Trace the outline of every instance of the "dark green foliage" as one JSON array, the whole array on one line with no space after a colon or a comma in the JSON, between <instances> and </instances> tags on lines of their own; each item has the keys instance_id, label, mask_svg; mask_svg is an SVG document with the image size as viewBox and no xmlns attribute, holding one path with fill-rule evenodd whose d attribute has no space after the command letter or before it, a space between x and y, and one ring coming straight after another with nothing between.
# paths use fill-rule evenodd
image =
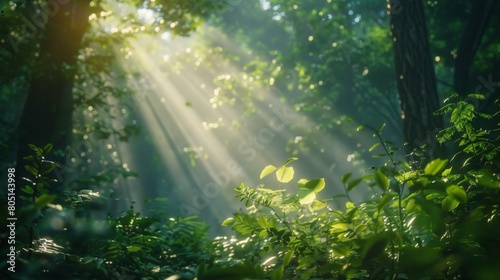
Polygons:
<instances>
[{"instance_id":1,"label":"dark green foliage","mask_svg":"<svg viewBox=\"0 0 500 280\"><path fill-rule=\"evenodd\" d=\"M28 161L25 167L31 178L23 178L27 183L21 188L16 213L18 220L16 224L16 274L9 275L19 279L31 278L42 279L52 279L56 277L65 277L65 279L127 279L141 277L152 279L162 279L176 274L192 279L196 273L196 268L199 263L210 259L212 245L206 236L207 228L205 224L197 221L192 217L184 218L166 218L163 213L151 213L151 217L143 217L132 210L127 211L117 218L109 217L105 220L97 220L83 217L79 214L91 211L94 201L102 199L99 193L84 189L77 191L62 191L51 188L56 180L51 178L53 171L61 166L46 159L53 146L49 144L41 148L30 144L33 154L24 158ZM2 197L2 220L7 218L7 202ZM54 225L62 222L64 218L72 220L63 227ZM6 262L2 260L2 274L7 272ZM6 256L8 245L2 248L2 255ZM98 182L103 178L93 178Z\"/></svg>"},{"instance_id":2,"label":"dark green foliage","mask_svg":"<svg viewBox=\"0 0 500 280\"><path fill-rule=\"evenodd\" d=\"M52 149L50 143L42 148L31 145L32 154L25 157L29 178L23 178L27 183L20 188L22 205L18 208L19 228L16 245L18 278L52 279L59 276L68 279L163 279L174 275L179 279L370 279L467 279L494 280L500 275L500 218L500 168L498 160L498 112L490 115L477 111L475 101L485 99L482 95L474 94L463 100L452 94L438 114L450 115L450 126L438 133L437 139L459 152L449 159L435 159L422 166L398 160L394 157L395 148L380 136L385 126L375 129L368 126L381 141L369 149L375 156L388 159L385 164L371 168L361 177L348 173L338 179L345 189L346 207L334 210L328 204L341 196L324 197L321 192L332 183L323 178L295 180L294 162L298 158L291 158L279 167L269 165L263 168L260 178L275 174L278 186L250 188L243 184L233 190L247 209L225 220L221 225L232 227L237 237L220 237L211 242L206 236L207 228L193 217L171 218L162 213L143 216L131 209L118 216L100 220L78 218L72 211L89 211L91 201L101 198L98 193L83 189L78 192L66 192L52 188L54 181L52 175L58 164L46 159ZM353 201L348 193L357 188L368 188L373 194L371 200ZM73 219L67 228L53 232L50 225L62 216L69 216ZM92 178L96 182L111 180L112 176ZM7 219L7 209L3 206L1 219ZM473 121L479 117L483 119L480 127ZM498 98L492 102L498 106Z\"/></svg>"},{"instance_id":3,"label":"dark green foliage","mask_svg":"<svg viewBox=\"0 0 500 280\"><path fill-rule=\"evenodd\" d=\"M500 273L496 264L500 262L500 221L498 217L500 202L498 196L500 185L499 167L497 162L498 146L497 128L489 130L475 128L471 122L476 115L490 121L495 117L476 112L473 105L464 101L444 106L437 114L451 112L451 125L438 135L441 142L449 142L454 137L459 139L454 143L461 152L470 155L461 162L457 162L458 158L433 160L421 168L411 167L408 163L395 161L387 143L381 142L388 160L384 166L376 167L369 174L354 180L350 172L341 178L347 193L356 187L367 187L373 190L373 198L367 201L355 202L349 199L344 209L331 210L327 203L335 197L321 199L316 196L324 186L324 180L298 180L298 190L285 184L282 189L248 188L243 185L235 189L237 195L247 207L247 213L238 213L222 223L246 238L245 248L255 251L239 255L259 261L267 275L266 279L488 279L496 279ZM280 169L269 165L263 170L261 177L265 176ZM270 256L277 257L270 266L265 260ZM451 168L450 164L469 167L465 168ZM284 181L278 176L279 183L288 183L290 178ZM472 167L467 165L472 161L478 163ZM481 100L479 94L469 96ZM379 135L381 129L373 131ZM291 166L290 175L294 173Z\"/></svg>"}]
</instances>

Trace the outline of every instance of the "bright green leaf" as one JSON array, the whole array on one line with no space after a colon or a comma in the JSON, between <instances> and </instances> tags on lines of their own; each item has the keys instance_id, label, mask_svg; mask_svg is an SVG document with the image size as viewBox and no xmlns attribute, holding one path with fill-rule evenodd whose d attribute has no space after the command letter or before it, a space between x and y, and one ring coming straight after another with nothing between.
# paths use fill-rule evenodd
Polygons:
<instances>
[{"instance_id":1,"label":"bright green leaf","mask_svg":"<svg viewBox=\"0 0 500 280\"><path fill-rule=\"evenodd\" d=\"M451 196L446 196L442 201L442 209L445 211L450 212L457 207L460 203L461 202Z\"/></svg>"},{"instance_id":2,"label":"bright green leaf","mask_svg":"<svg viewBox=\"0 0 500 280\"><path fill-rule=\"evenodd\" d=\"M435 175L439 172L445 167L448 162L448 160L446 159L436 159L428 163L424 169L425 174L430 175Z\"/></svg>"},{"instance_id":3,"label":"bright green leaf","mask_svg":"<svg viewBox=\"0 0 500 280\"><path fill-rule=\"evenodd\" d=\"M265 167L262 171L260 175L260 179L261 179L267 176L273 172L278 168L272 165L269 165Z\"/></svg>"},{"instance_id":4,"label":"bright green leaf","mask_svg":"<svg viewBox=\"0 0 500 280\"><path fill-rule=\"evenodd\" d=\"M444 170L441 175L443 176L441 177L445 177L447 176L451 173L452 169L452 167L449 168Z\"/></svg>"},{"instance_id":5,"label":"bright green leaf","mask_svg":"<svg viewBox=\"0 0 500 280\"><path fill-rule=\"evenodd\" d=\"M127 251L130 252L137 252L142 250L143 249L139 246L127 246Z\"/></svg>"},{"instance_id":6,"label":"bright green leaf","mask_svg":"<svg viewBox=\"0 0 500 280\"><path fill-rule=\"evenodd\" d=\"M311 203L315 200L317 194L310 190L305 188L301 188L300 190L299 188L298 198L299 196L299 203L302 205L310 204Z\"/></svg>"},{"instance_id":7,"label":"bright green leaf","mask_svg":"<svg viewBox=\"0 0 500 280\"><path fill-rule=\"evenodd\" d=\"M266 228L267 226L267 218L265 216L261 216L258 221L258 223L262 228Z\"/></svg>"},{"instance_id":8,"label":"bright green leaf","mask_svg":"<svg viewBox=\"0 0 500 280\"><path fill-rule=\"evenodd\" d=\"M234 219L232 218L228 218L224 220L221 224L223 226L228 226L233 224L234 223Z\"/></svg>"},{"instance_id":9,"label":"bright green leaf","mask_svg":"<svg viewBox=\"0 0 500 280\"><path fill-rule=\"evenodd\" d=\"M287 183L291 181L293 179L294 175L294 171L293 167L288 167L282 166L276 171L276 175L279 182L283 183Z\"/></svg>"},{"instance_id":10,"label":"bright green leaf","mask_svg":"<svg viewBox=\"0 0 500 280\"><path fill-rule=\"evenodd\" d=\"M316 200L310 205L310 209L313 211L317 211L322 209L326 207L327 205L328 204L322 201Z\"/></svg>"},{"instance_id":11,"label":"bright green leaf","mask_svg":"<svg viewBox=\"0 0 500 280\"><path fill-rule=\"evenodd\" d=\"M304 187L313 191L317 194L318 193L322 190L323 190L325 186L325 182L324 178L321 178L317 179L311 180L306 183Z\"/></svg>"},{"instance_id":12,"label":"bright green leaf","mask_svg":"<svg viewBox=\"0 0 500 280\"><path fill-rule=\"evenodd\" d=\"M289 158L283 165L284 166L288 165L289 163L295 161L299 159L295 157L291 157L293 158Z\"/></svg>"},{"instance_id":13,"label":"bright green leaf","mask_svg":"<svg viewBox=\"0 0 500 280\"><path fill-rule=\"evenodd\" d=\"M467 195L466 193L460 186L456 185L452 185L448 187L447 187L446 191L448 195L461 202L464 203L467 201Z\"/></svg>"},{"instance_id":14,"label":"bright green leaf","mask_svg":"<svg viewBox=\"0 0 500 280\"><path fill-rule=\"evenodd\" d=\"M409 199L407 203L405 208L407 212L411 212L411 210L413 210L415 206L415 201L416 203L415 199Z\"/></svg>"},{"instance_id":15,"label":"bright green leaf","mask_svg":"<svg viewBox=\"0 0 500 280\"><path fill-rule=\"evenodd\" d=\"M330 231L332 233L336 233L343 232L349 229L348 224L344 223L336 222L338 223L335 223L331 224Z\"/></svg>"},{"instance_id":16,"label":"bright green leaf","mask_svg":"<svg viewBox=\"0 0 500 280\"><path fill-rule=\"evenodd\" d=\"M369 152L373 151L376 147L380 145L380 142L378 142L376 143L369 148Z\"/></svg>"},{"instance_id":17,"label":"bright green leaf","mask_svg":"<svg viewBox=\"0 0 500 280\"><path fill-rule=\"evenodd\" d=\"M299 187L300 188L304 188L307 182L310 182L306 179L300 179L297 183L297 184Z\"/></svg>"},{"instance_id":18,"label":"bright green leaf","mask_svg":"<svg viewBox=\"0 0 500 280\"><path fill-rule=\"evenodd\" d=\"M377 204L377 207L379 210L385 207L394 197L399 196L395 193L388 193L381 197Z\"/></svg>"}]
</instances>

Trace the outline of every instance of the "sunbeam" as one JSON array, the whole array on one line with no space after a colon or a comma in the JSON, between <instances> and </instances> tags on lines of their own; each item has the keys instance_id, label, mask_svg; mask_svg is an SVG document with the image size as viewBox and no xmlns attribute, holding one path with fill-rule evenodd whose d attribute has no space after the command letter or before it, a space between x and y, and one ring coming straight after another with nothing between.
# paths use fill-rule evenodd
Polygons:
<instances>
[{"instance_id":1,"label":"sunbeam","mask_svg":"<svg viewBox=\"0 0 500 280\"><path fill-rule=\"evenodd\" d=\"M120 146L121 156L131 169L139 173L139 179L127 182L131 201L135 201L135 208L140 209L146 206L142 203L146 197L167 196L170 202L170 211L178 215L196 215L205 221L218 223L241 207L238 200L234 198L232 189L243 182L253 187L265 182L270 187L277 182L268 179L258 180L261 169L268 164L278 165L293 155L284 149L289 142L299 143L305 136L298 132L314 129L316 125L314 121L282 100L274 90L260 86L252 88L255 98L252 105L255 111L244 114L244 104L227 105L215 99L220 91L214 82L218 78L228 80L245 75L238 65L229 64L215 55L202 62L209 67L200 67L200 55L194 50L199 42L194 38L183 38L167 41L151 37L141 37L131 43L133 56L121 59L118 66L127 72L132 63L136 72L128 71L135 78L128 80L128 86L136 92L140 92L142 97L136 97L133 104L134 118L143 128L142 136ZM330 134L320 134L313 142L315 146L306 151L298 151L299 161L295 164L297 176L310 179L325 177L329 188L324 195L342 195L344 191L339 178L349 171L349 162L354 157L342 141ZM165 69L165 61L175 66L179 56L188 57L182 68ZM233 47L235 52L242 52L237 45L220 33L213 36L225 39L224 45ZM367 191L352 193L351 197L367 197ZM358 145L369 145L371 139L360 139ZM334 203L333 207L343 207L342 199ZM356 167L361 170L366 168L362 165ZM245 114L242 127L240 122ZM151 52L152 48L160 51Z\"/></svg>"}]
</instances>

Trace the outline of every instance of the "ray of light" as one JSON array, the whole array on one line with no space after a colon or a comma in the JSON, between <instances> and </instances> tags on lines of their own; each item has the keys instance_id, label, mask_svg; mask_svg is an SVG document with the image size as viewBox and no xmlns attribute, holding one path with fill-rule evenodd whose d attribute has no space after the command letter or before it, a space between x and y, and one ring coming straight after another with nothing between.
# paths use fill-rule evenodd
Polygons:
<instances>
[{"instance_id":1,"label":"ray of light","mask_svg":"<svg viewBox=\"0 0 500 280\"><path fill-rule=\"evenodd\" d=\"M284 147L289 140L295 137L303 137L292 130L292 126L305 129L315 127L314 121L281 101L273 91L260 87L258 90L263 99L255 102L256 112L250 117L251 122L245 127L237 129L230 128L231 121L240 117L242 113L238 107L224 106L215 109L210 101L215 86L213 85L214 73L238 73L238 66L218 64L207 70L190 65L185 65L183 70L176 74L166 74L160 67L161 54L151 54L151 45L139 40L132 43L135 60L139 65L141 76L129 81L129 86L138 91L145 91L139 80L144 78L154 90L145 92L144 97L136 100L136 120L145 127L142 138L121 147L122 158L131 169L143 174L138 181L131 183L136 185L134 191L128 193L137 201L149 196L169 196L172 206L170 211L183 215L193 214L198 215L207 222L219 222L241 206L233 196L232 188L243 182L254 187L262 182L258 178L263 167L269 164L279 165L292 155L285 152ZM343 192L339 182L340 176L349 171L349 166L344 164L349 151L345 144L327 133L316 138L317 147L307 153L302 153L296 165L297 176L311 179L319 177L326 177L328 183L332 185L329 194L333 195ZM186 40L181 44L171 41L158 40L165 45L159 49L169 50L169 55L186 50ZM199 151L202 155L194 168L185 152L187 147L200 147ZM221 127L214 129L207 129L206 123L212 121L219 123ZM127 69L132 61L123 59L120 63L123 69ZM271 179L265 183L274 184ZM203 154L209 157L204 159Z\"/></svg>"}]
</instances>

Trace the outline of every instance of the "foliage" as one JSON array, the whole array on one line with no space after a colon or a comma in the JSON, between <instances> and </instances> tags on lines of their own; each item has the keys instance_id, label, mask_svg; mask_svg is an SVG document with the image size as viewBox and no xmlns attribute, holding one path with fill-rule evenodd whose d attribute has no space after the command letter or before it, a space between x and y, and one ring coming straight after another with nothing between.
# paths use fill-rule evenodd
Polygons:
<instances>
[{"instance_id":1,"label":"foliage","mask_svg":"<svg viewBox=\"0 0 500 280\"><path fill-rule=\"evenodd\" d=\"M386 142L381 142L388 160L385 165L372 168L370 173L360 178L353 179L350 173L342 177L341 181L347 192L364 185L374 192L371 200L359 202L348 201L343 209L329 209L328 202L336 197L320 198L319 193L325 186L325 179L297 180L297 190L288 183L293 175L293 167L287 166L291 159L279 168L268 166L263 169L261 177L276 173L280 188L249 188L243 185L235 189L236 194L245 204L248 211L236 214L222 223L246 238L246 248L255 248L247 243L259 244L258 250L244 254L259 263L266 274L266 279L423 279L495 279L500 273L496 264L500 259L499 250L500 222L498 218L500 202L498 195L500 187L499 167L496 162L498 138L490 139L483 138L498 130L476 129L472 124L473 117L479 115L488 120L494 116L475 112L473 105L463 101L444 106L437 114L451 112L451 127L443 130L438 137L443 142L449 141L456 132L460 151L472 155L458 165L467 166L467 162L477 161L481 164L472 168L455 170L448 159L435 159L422 168L415 168L404 162L395 161ZM241 273L233 272L235 279L242 279ZM477 99L483 99L481 95L470 95Z\"/></svg>"},{"instance_id":2,"label":"foliage","mask_svg":"<svg viewBox=\"0 0 500 280\"><path fill-rule=\"evenodd\" d=\"M196 273L196 265L209 259L212 252L212 245L206 236L207 228L205 224L197 221L192 217L165 218L164 213L153 213L148 217L143 217L131 209L117 217L108 216L106 220L96 219L89 215L81 217L78 213L90 212L96 200L102 199L99 193L83 189L77 192L62 191L51 188L56 181L51 175L55 169L60 168L58 164L46 159L53 146L49 144L41 148L30 144L33 154L24 158L27 162L26 169L32 177L23 179L27 182L20 190L22 192L16 205L18 222L16 226L16 273L14 278L33 277L45 279L61 276L72 279L126 279L136 277L145 277L145 279L161 279L174 275L188 279L192 279ZM2 203L2 219L7 219L7 203ZM7 272L6 262L2 261L2 273ZM3 257L7 255L7 245L2 250Z\"/></svg>"},{"instance_id":3,"label":"foliage","mask_svg":"<svg viewBox=\"0 0 500 280\"><path fill-rule=\"evenodd\" d=\"M436 159L421 167L394 158L395 148L381 137L384 126L372 130L380 141L369 149L375 156L387 158L385 165L371 167L362 177L356 178L350 172L338 179L346 193L326 198L322 192L331 183L323 178L296 180L293 164L298 158L291 158L280 166L269 165L263 168L259 178L275 176L278 186L250 188L242 184L234 191L247 209L225 220L221 225L229 226L237 233L237 237L220 237L210 242L206 236L207 227L193 218L170 218L161 212L145 217L131 209L119 216L98 220L72 215L72 209L90 210L88 202L98 199L99 195L90 191L77 193L82 204L75 204L75 198L51 188L54 181L50 176L59 165L46 159L52 148L50 144L41 148L31 145L34 154L25 157L30 178L23 178L28 183L22 187L20 199L26 203L18 211L20 233L16 247L19 270L26 277L50 278L62 276L73 279L125 279L129 278L162 279L172 276L178 279L338 279L495 279L500 273L497 264L500 260L500 228L499 211L500 169L498 163L498 143L496 116L477 112L473 103L485 98L475 93L465 101L452 94L438 114L450 114L450 127L444 129L437 135L440 142L453 144L465 157L455 156L450 159ZM373 194L370 200L353 201L348 194L355 188L368 188ZM64 230L53 226L64 215L73 219ZM342 209L332 209L328 204L341 197L348 200ZM477 128L474 119L478 116L493 123L481 123L485 127Z\"/></svg>"}]
</instances>

